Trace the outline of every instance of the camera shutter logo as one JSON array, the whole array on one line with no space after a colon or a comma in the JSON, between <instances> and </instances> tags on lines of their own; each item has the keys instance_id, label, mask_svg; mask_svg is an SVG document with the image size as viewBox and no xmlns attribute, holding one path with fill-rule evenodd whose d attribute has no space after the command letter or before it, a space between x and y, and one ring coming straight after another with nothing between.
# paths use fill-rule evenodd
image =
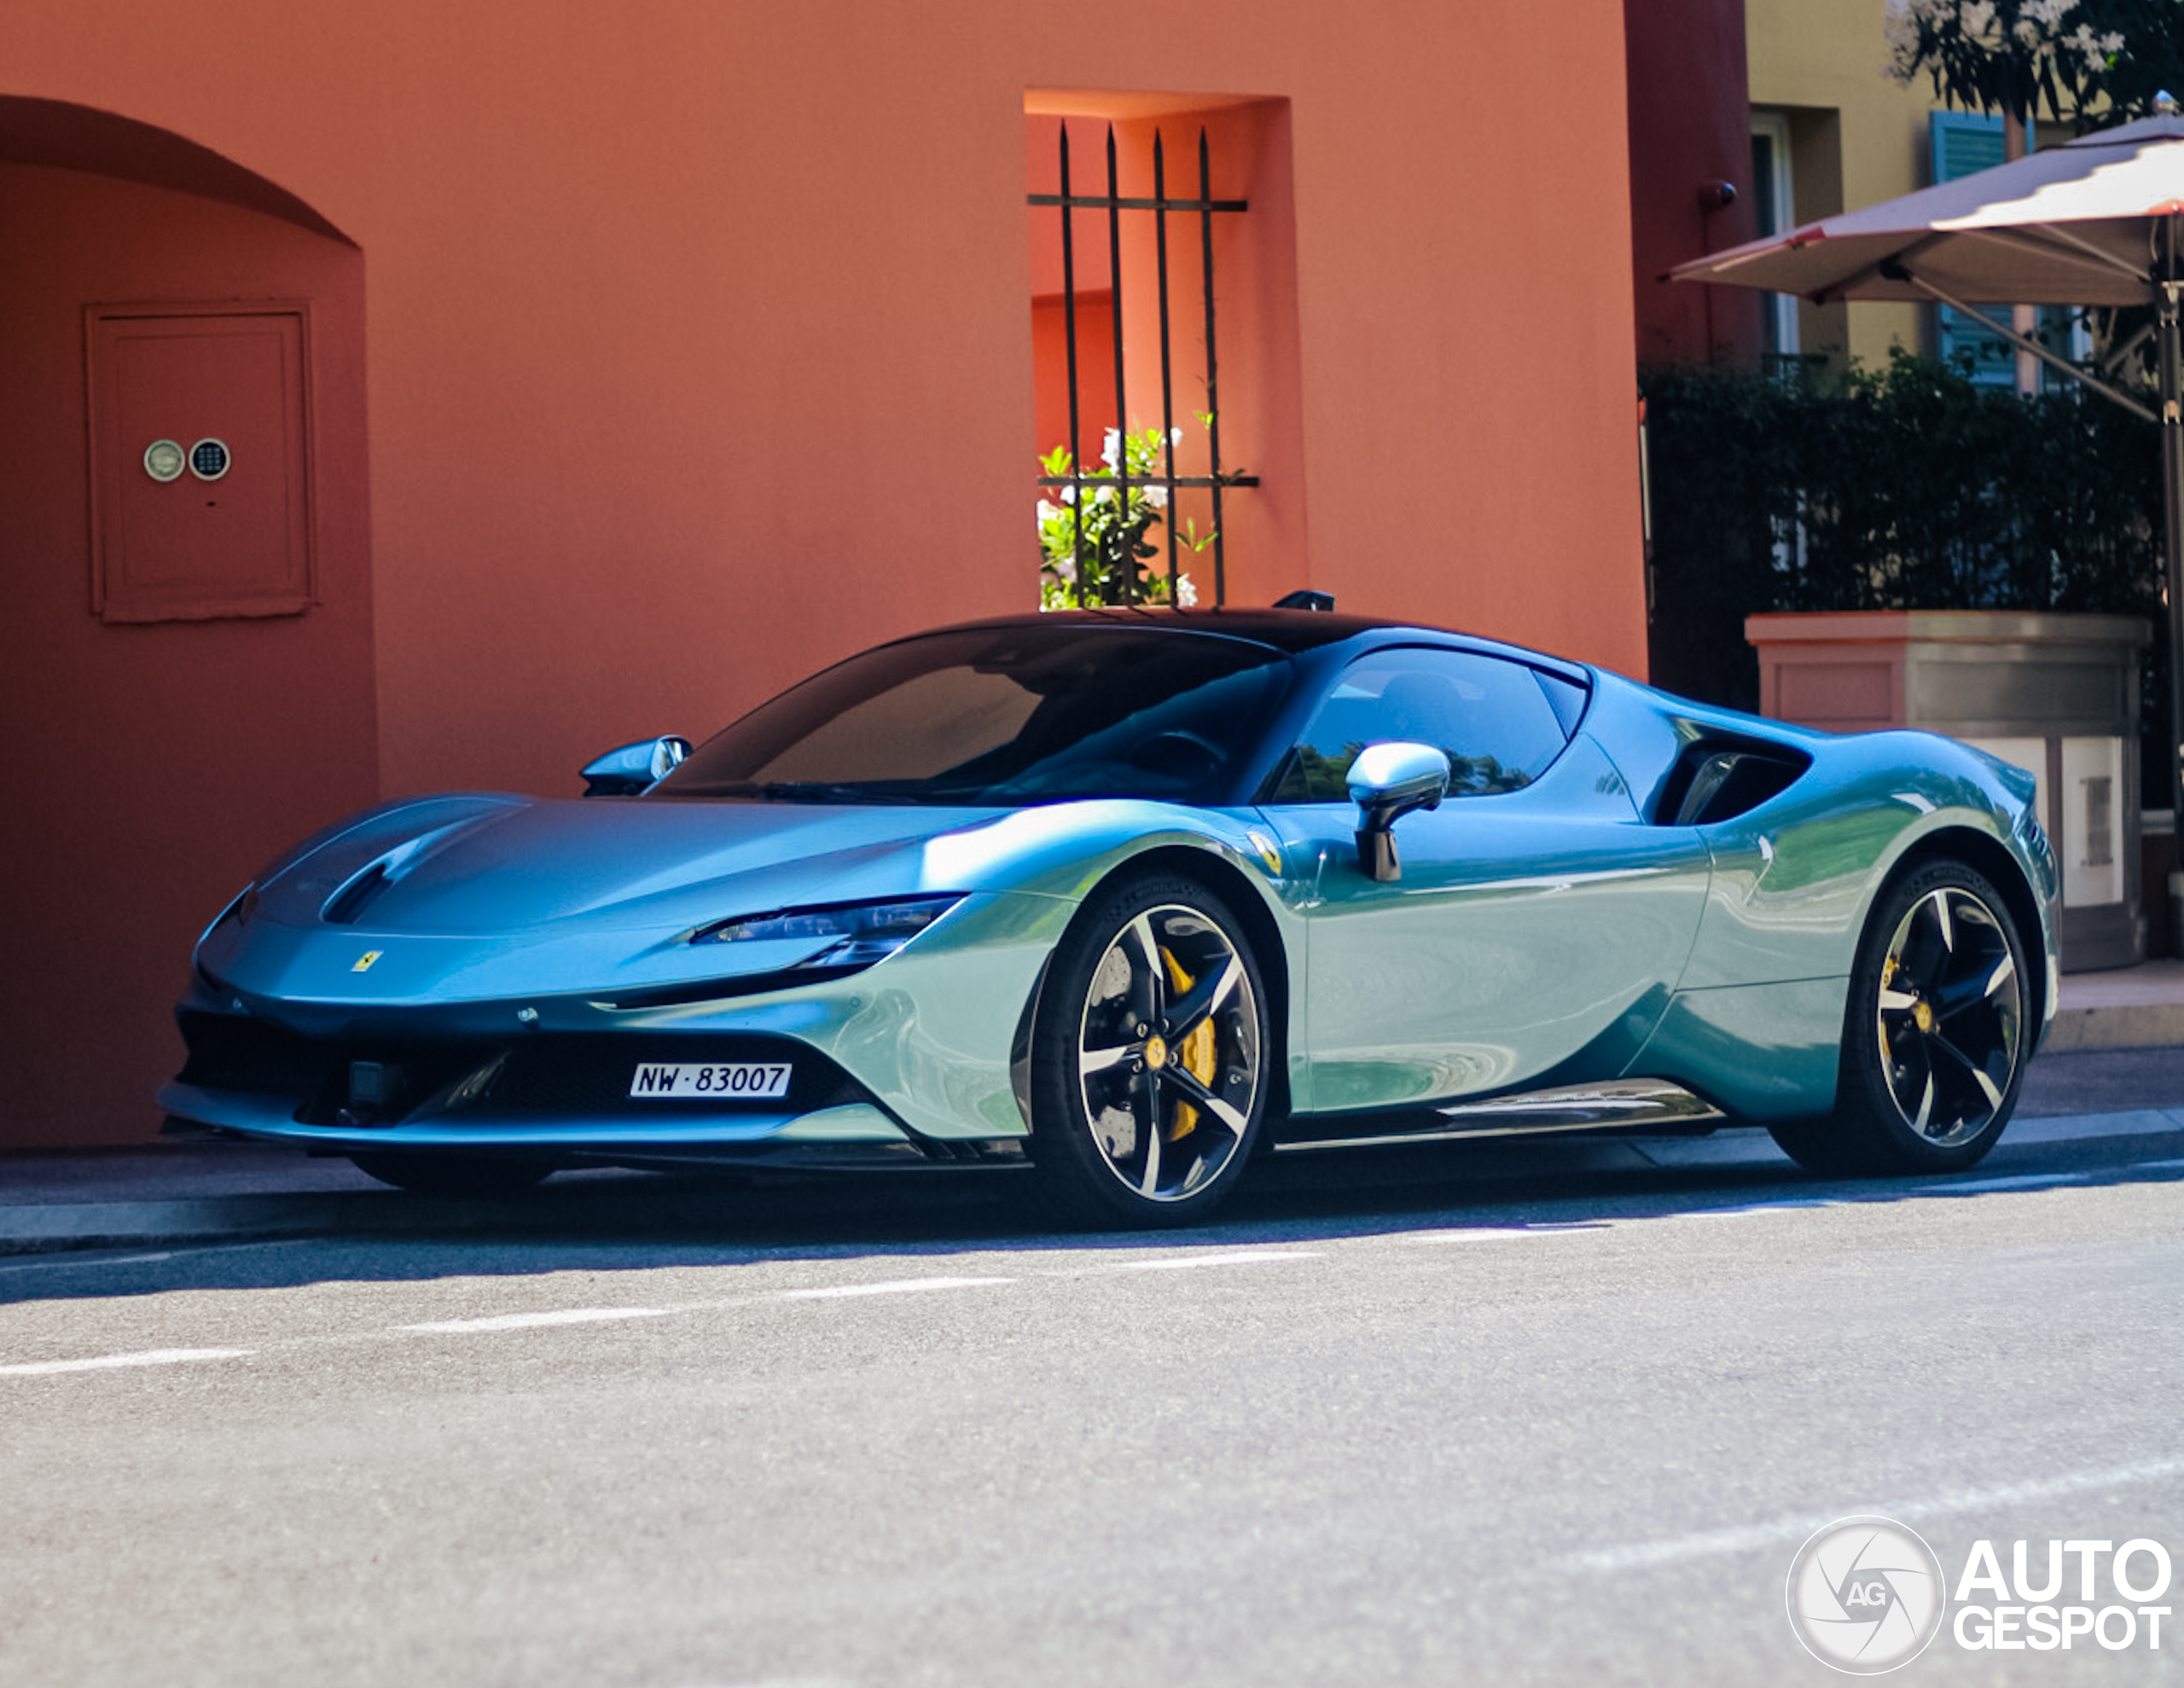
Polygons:
<instances>
[{"instance_id":1,"label":"camera shutter logo","mask_svg":"<svg viewBox=\"0 0 2184 1688\"><path fill-rule=\"evenodd\" d=\"M1807 1540L1792 1562L1786 1588L1790 1623L1799 1641L1821 1662L1850 1674L1879 1674L1895 1669L1920 1654L1941 1629L1946 1610L1945 1579L1938 1559L1925 1540L1906 1527L1877 1516L1839 1519Z\"/></svg>"}]
</instances>

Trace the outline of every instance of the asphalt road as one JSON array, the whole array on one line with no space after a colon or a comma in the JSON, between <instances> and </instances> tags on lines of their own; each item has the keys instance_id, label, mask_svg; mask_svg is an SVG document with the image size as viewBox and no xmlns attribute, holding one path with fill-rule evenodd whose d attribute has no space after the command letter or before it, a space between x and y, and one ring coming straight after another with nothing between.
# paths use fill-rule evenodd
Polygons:
<instances>
[{"instance_id":1,"label":"asphalt road","mask_svg":"<svg viewBox=\"0 0 2184 1688\"><path fill-rule=\"evenodd\" d=\"M1004 1177L723 1189L717 1225L386 1240L305 1241L0 1263L0 1683L44 1684L1222 1684L1837 1681L1792 1635L1784 1581L1801 1541L1844 1514L1883 1513L1924 1535L1953 1585L1978 1541L2028 1542L2037 1582L2049 1540L2159 1541L2184 1571L2184 1133L2030 1140L1949 1184L1815 1185L1784 1165L1535 1171L1482 1186L1475 1151L1285 1157L1216 1227L1178 1237L1060 1237L1031 1227ZM1946 1631L1897 1682L2173 1680L2184 1639L2123 1648L1972 1652Z\"/></svg>"}]
</instances>

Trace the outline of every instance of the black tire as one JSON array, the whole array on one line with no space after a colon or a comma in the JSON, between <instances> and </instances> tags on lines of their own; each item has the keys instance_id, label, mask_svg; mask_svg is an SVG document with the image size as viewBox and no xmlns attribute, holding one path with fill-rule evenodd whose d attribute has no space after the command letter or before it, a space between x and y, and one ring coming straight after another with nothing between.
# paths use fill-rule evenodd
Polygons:
<instances>
[{"instance_id":1,"label":"black tire","mask_svg":"<svg viewBox=\"0 0 2184 1688\"><path fill-rule=\"evenodd\" d=\"M485 1196L518 1192L538 1184L555 1169L549 1163L530 1159L490 1155L389 1151L355 1154L349 1157L358 1169L380 1182L413 1192L457 1196Z\"/></svg>"},{"instance_id":2,"label":"black tire","mask_svg":"<svg viewBox=\"0 0 2184 1688\"><path fill-rule=\"evenodd\" d=\"M1174 1227L1198 1221L1228 1197L1240 1177L1263 1132L1271 1082L1267 992L1248 937L1226 902L1205 887L1176 874L1148 875L1117 884L1085 905L1057 948L1042 995L1031 1047L1031 1155L1048 1202L1070 1222L1095 1227Z\"/></svg>"},{"instance_id":3,"label":"black tire","mask_svg":"<svg viewBox=\"0 0 2184 1688\"><path fill-rule=\"evenodd\" d=\"M2016 1105L2035 1032L2025 950L2003 899L1983 876L1958 862L1937 861L1913 869L1883 894L1860 944L1845 1010L1836 1111L1830 1117L1771 1125L1776 1143L1804 1167L1828 1175L1887 1175L1954 1172L1976 1165L2000 1138Z\"/></svg>"}]
</instances>

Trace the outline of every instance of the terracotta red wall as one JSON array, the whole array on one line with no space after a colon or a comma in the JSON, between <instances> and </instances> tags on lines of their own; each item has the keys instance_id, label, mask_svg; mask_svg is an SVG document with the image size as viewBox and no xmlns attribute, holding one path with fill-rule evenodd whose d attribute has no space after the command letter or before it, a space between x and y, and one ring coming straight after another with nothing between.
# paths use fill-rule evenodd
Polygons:
<instances>
[{"instance_id":1,"label":"terracotta red wall","mask_svg":"<svg viewBox=\"0 0 2184 1688\"><path fill-rule=\"evenodd\" d=\"M1626 0L1633 269L1638 361L1642 365L1706 363L1757 365L1762 343L1761 296L1748 290L1665 283L1661 278L1672 266L1754 237L1745 0ZM1711 188L1724 181L1733 185L1737 199L1725 206Z\"/></svg>"},{"instance_id":2,"label":"terracotta red wall","mask_svg":"<svg viewBox=\"0 0 2184 1688\"><path fill-rule=\"evenodd\" d=\"M289 843L375 797L378 783L363 406L363 259L352 248L260 212L75 171L0 164L0 367L7 372L0 404L0 921L8 965L0 968L0 1147L142 1139L159 1123L150 1097L181 1059L169 1010L186 981L189 943L252 873ZM84 310L89 303L200 303L238 299L302 302L311 322L318 604L302 615L108 625L92 612ZM229 479L239 494L264 466L238 461ZM175 495L210 499L228 490L184 480Z\"/></svg>"},{"instance_id":3,"label":"terracotta red wall","mask_svg":"<svg viewBox=\"0 0 2184 1688\"><path fill-rule=\"evenodd\" d=\"M1252 234L1283 270L1223 321L1223 362L1260 386L1229 455L1268 478L1233 524L1237 595L1263 597L1309 579L1356 609L1420 615L1642 670L1621 6L1604 0L1525 9L1415 0L1342 9L1282 0L1118 0L1091 29L1080 15L988 0L912 8L873 0L759 7L674 0L626 9L562 0L393 0L367 9L226 0L178 9L130 0L0 9L0 94L78 102L186 136L292 195L357 244L365 280L369 508L352 530L370 556L379 791L485 786L569 792L587 756L642 733L706 730L815 664L918 624L1025 606L1033 589L1036 451L1025 123L1037 90L1095 90L1089 108L1131 122L1179 106L1234 111L1258 176ZM224 842L240 875L259 852L241 837Z\"/></svg>"}]
</instances>

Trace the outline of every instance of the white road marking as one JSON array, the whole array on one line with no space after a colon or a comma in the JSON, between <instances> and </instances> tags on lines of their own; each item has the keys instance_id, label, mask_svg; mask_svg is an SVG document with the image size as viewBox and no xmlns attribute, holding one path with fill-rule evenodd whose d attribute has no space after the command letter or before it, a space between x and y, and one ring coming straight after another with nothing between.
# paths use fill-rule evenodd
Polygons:
<instances>
[{"instance_id":1,"label":"white road marking","mask_svg":"<svg viewBox=\"0 0 2184 1688\"><path fill-rule=\"evenodd\" d=\"M908 1293L1009 1284L1014 1279L996 1277L932 1277L778 1291L780 1298L839 1298L888 1294Z\"/></svg>"},{"instance_id":2,"label":"white road marking","mask_svg":"<svg viewBox=\"0 0 2184 1688\"><path fill-rule=\"evenodd\" d=\"M2042 1173L2001 1176L1914 1186L1914 1193L1959 1193L2027 1188L2087 1181L2097 1175L2083 1171Z\"/></svg>"},{"instance_id":3,"label":"white road marking","mask_svg":"<svg viewBox=\"0 0 2184 1688\"><path fill-rule=\"evenodd\" d=\"M1321 1251L1292 1250L1265 1249L1181 1257L1170 1257L1103 1263L1074 1268L1061 1275L1088 1275L1136 1271L1169 1271L1322 1258Z\"/></svg>"},{"instance_id":4,"label":"white road marking","mask_svg":"<svg viewBox=\"0 0 2184 1688\"><path fill-rule=\"evenodd\" d=\"M1932 1516L2003 1508L2111 1487L2121 1489L2184 1476L2184 1457L2129 1466L1869 1505L1848 1504L1831 1514L1816 1514L1649 1542L1583 1552L1556 1561L1560 1569L1619 1572L1802 1540L1839 1518L1852 1516L1879 1516L1905 1523Z\"/></svg>"},{"instance_id":5,"label":"white road marking","mask_svg":"<svg viewBox=\"0 0 2184 1688\"><path fill-rule=\"evenodd\" d=\"M38 1376L126 1367L157 1366L246 1356L254 1350L224 1349L163 1349L72 1360L55 1360L0 1366L0 1376Z\"/></svg>"},{"instance_id":6,"label":"white road marking","mask_svg":"<svg viewBox=\"0 0 2184 1688\"><path fill-rule=\"evenodd\" d=\"M666 1316L666 1309L636 1308L566 1309L540 1313L513 1314L471 1320L440 1321L401 1326L405 1331L435 1333L472 1333Z\"/></svg>"}]
</instances>

